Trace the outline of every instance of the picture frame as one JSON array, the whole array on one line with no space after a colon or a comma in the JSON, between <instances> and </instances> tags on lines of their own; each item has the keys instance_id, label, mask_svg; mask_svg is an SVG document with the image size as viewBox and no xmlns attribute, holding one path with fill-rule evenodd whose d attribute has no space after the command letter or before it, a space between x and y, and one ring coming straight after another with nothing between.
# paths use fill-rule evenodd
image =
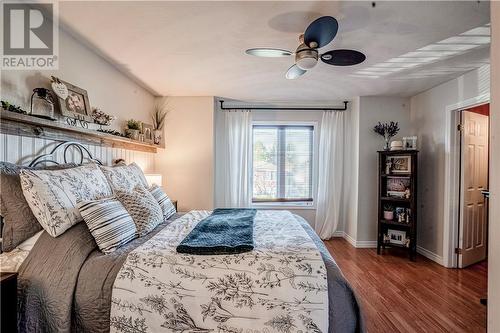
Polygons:
<instances>
[{"instance_id":1,"label":"picture frame","mask_svg":"<svg viewBox=\"0 0 500 333\"><path fill-rule=\"evenodd\" d=\"M406 245L407 241L406 240L406 231L390 229L388 229L387 233L389 241L389 243L401 245Z\"/></svg>"},{"instance_id":2,"label":"picture frame","mask_svg":"<svg viewBox=\"0 0 500 333\"><path fill-rule=\"evenodd\" d=\"M144 134L144 141L149 143L153 143L154 142L153 129L154 131L153 125L144 123L142 123L142 134Z\"/></svg>"},{"instance_id":3,"label":"picture frame","mask_svg":"<svg viewBox=\"0 0 500 333\"><path fill-rule=\"evenodd\" d=\"M406 192L409 187L410 189L410 180L409 178L397 177L391 177L387 179L386 187L387 191L387 196L392 197L400 198L404 198L406 196Z\"/></svg>"},{"instance_id":4,"label":"picture frame","mask_svg":"<svg viewBox=\"0 0 500 333\"><path fill-rule=\"evenodd\" d=\"M407 137L403 137L403 149L408 150L417 150L417 136L411 136Z\"/></svg>"},{"instance_id":5,"label":"picture frame","mask_svg":"<svg viewBox=\"0 0 500 333\"><path fill-rule=\"evenodd\" d=\"M391 173L396 174L400 173L398 174L405 173L403 174L411 173L411 156L394 156L396 157L391 157Z\"/></svg>"},{"instance_id":6,"label":"picture frame","mask_svg":"<svg viewBox=\"0 0 500 333\"><path fill-rule=\"evenodd\" d=\"M62 80L58 80L62 83L67 86L68 92L68 96L64 99L58 96L59 108L62 115L69 118L78 119L84 120L88 122L93 122L91 115L91 107L90 105L87 91L70 83L66 82Z\"/></svg>"}]
</instances>

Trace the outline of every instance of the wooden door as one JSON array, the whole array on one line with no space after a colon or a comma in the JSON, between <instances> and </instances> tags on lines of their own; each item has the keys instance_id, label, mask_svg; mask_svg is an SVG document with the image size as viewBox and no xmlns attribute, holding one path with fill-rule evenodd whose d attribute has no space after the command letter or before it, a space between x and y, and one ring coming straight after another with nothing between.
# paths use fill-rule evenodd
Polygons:
<instances>
[{"instance_id":1,"label":"wooden door","mask_svg":"<svg viewBox=\"0 0 500 333\"><path fill-rule=\"evenodd\" d=\"M485 199L481 191L488 189L488 166L489 120L487 116L467 111L462 111L462 120L461 185L461 207L459 241L459 267L462 268L486 259L487 241L487 208L485 204Z\"/></svg>"}]
</instances>

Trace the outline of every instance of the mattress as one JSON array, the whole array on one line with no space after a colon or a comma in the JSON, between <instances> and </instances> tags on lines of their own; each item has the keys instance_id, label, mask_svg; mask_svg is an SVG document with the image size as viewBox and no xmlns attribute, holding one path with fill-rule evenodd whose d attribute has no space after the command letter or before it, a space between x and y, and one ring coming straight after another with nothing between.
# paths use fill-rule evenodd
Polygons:
<instances>
[{"instance_id":1,"label":"mattress","mask_svg":"<svg viewBox=\"0 0 500 333\"><path fill-rule=\"evenodd\" d=\"M19 268L29 254L33 248L36 242L43 232L43 230L37 233L20 244L12 251L6 252L0 254L0 272L17 272Z\"/></svg>"}]
</instances>

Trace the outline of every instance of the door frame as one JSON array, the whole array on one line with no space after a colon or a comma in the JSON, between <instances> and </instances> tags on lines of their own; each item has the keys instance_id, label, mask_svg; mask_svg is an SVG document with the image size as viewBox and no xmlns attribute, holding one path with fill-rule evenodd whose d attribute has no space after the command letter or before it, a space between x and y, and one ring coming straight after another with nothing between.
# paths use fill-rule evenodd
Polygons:
<instances>
[{"instance_id":1,"label":"door frame","mask_svg":"<svg viewBox=\"0 0 500 333\"><path fill-rule=\"evenodd\" d=\"M444 266L448 268L458 268L458 263L457 256L454 249L458 247L458 232L460 201L460 141L461 137L457 127L460 123L460 111L469 108L490 102L490 93L480 95L446 107L445 112L446 123L445 130L445 186L444 201L445 205L444 209L443 240L443 256Z\"/></svg>"}]
</instances>

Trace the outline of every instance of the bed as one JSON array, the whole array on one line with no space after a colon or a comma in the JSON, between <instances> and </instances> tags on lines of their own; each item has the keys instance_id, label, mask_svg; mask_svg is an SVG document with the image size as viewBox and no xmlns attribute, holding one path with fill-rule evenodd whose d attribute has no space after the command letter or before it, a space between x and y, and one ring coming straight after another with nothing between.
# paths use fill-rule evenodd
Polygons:
<instances>
[{"instance_id":1,"label":"bed","mask_svg":"<svg viewBox=\"0 0 500 333\"><path fill-rule=\"evenodd\" d=\"M20 332L220 332L250 332L255 333L280 332L363 332L364 327L358 301L352 289L322 242L304 219L287 212L258 212L255 230L263 229L261 236L256 235L256 250L243 254L216 256L197 256L176 253L173 249L192 228L211 213L206 211L194 211L186 214L176 214L159 225L146 235L135 239L110 254L101 253L85 222L76 224L57 237L53 237L45 231L37 234L37 238L20 265L18 272L18 326ZM244 279L244 273L233 273L240 266L248 266L247 271L255 276L252 289L240 289L241 293L252 290L252 297L231 298L224 280L230 277ZM271 232L259 226L267 224L295 231L294 239L282 240L284 232ZM161 270L149 261L152 258L169 263ZM215 260L226 265L227 272L209 263ZM280 264L305 271L301 274L288 268L277 268ZM224 284L221 292L207 285ZM183 286L172 279L181 276L185 279ZM131 266L135 267L137 278L131 279ZM168 302L164 304L158 301L162 294ZM287 252L275 252L283 244ZM155 273L141 275L141 270ZM178 267L171 262L183 262ZM303 255L310 250L311 256Z\"/></svg>"}]
</instances>

